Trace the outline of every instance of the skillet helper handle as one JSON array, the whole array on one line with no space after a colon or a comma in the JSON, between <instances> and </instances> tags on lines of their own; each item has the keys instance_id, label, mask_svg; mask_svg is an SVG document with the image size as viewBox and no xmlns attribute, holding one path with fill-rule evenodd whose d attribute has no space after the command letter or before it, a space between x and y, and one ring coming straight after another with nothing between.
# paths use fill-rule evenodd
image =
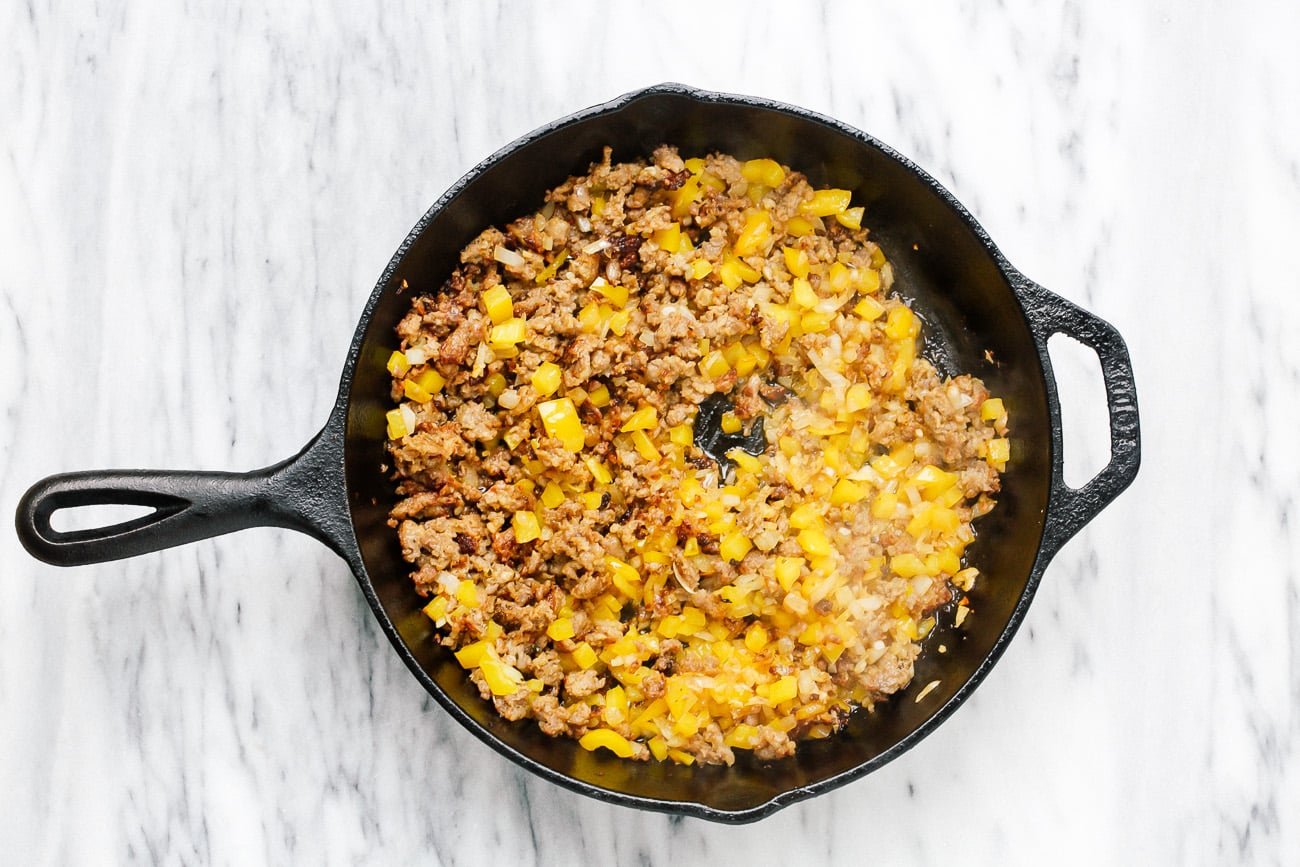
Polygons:
<instances>
[{"instance_id":1,"label":"skillet helper handle","mask_svg":"<svg viewBox=\"0 0 1300 867\"><path fill-rule=\"evenodd\" d=\"M285 527L310 534L343 555L347 545L346 503L342 501L341 440L329 426L300 453L286 461L248 473L139 470L75 472L51 476L33 485L18 504L16 528L23 546L35 557L53 565L68 566L106 562L140 555L256 526ZM122 505L151 507L153 512L112 525L72 531L55 530L50 519L58 510L93 505Z\"/></svg>"},{"instance_id":2,"label":"skillet helper handle","mask_svg":"<svg viewBox=\"0 0 1300 867\"><path fill-rule=\"evenodd\" d=\"M1099 358L1108 408L1111 456L1109 461L1088 483L1076 489L1065 483L1062 470L1062 438L1059 422L1053 428L1054 461L1051 498L1044 534L1044 549L1050 557L1132 483L1139 470L1141 457L1139 423L1134 374L1130 357L1124 341L1116 329L1107 322L1020 275L1016 291L1025 302L1024 307L1038 353L1049 370L1048 341L1053 334L1064 334L1093 349ZM1059 416L1059 406L1053 410Z\"/></svg>"}]
</instances>

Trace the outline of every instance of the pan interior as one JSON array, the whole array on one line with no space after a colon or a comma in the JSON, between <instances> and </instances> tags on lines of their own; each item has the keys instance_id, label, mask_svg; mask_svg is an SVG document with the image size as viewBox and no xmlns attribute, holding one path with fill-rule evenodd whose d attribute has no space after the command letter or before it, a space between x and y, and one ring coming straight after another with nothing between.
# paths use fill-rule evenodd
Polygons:
<instances>
[{"instance_id":1,"label":"pan interior","mask_svg":"<svg viewBox=\"0 0 1300 867\"><path fill-rule=\"evenodd\" d=\"M811 116L769 105L652 90L609 110L586 114L535 135L493 159L433 208L392 263L365 329L351 384L346 437L346 472L354 522L366 571L380 604L436 697L445 697L513 757L599 789L656 803L660 809L691 802L727 812L754 810L779 796L884 762L967 682L997 645L1029 583L1042 534L1052 468L1050 415L1042 366L1020 307L990 247L936 187L877 145ZM998 508L975 524L979 538L967 554L983 575L970 597L974 615L957 631L947 611L930 637L910 688L870 714L859 712L836 737L802 744L795 759L760 763L741 750L733 768L631 763L586 751L572 741L545 737L531 721L507 723L482 701L450 654L429 640L430 629L385 516L394 501L384 448L384 412L392 407L385 361L397 342L392 329L408 309L411 292L436 292L454 268L460 249L488 225L501 225L538 207L545 191L586 168L610 144L616 161L645 157L663 142L677 144L684 156L720 150L742 159L769 156L806 173L814 184L850 189L896 270L896 288L924 319L925 354L946 374L974 373L1005 399L1011 414L1013 459L1007 469ZM933 679L941 683L919 705L913 699Z\"/></svg>"}]
</instances>

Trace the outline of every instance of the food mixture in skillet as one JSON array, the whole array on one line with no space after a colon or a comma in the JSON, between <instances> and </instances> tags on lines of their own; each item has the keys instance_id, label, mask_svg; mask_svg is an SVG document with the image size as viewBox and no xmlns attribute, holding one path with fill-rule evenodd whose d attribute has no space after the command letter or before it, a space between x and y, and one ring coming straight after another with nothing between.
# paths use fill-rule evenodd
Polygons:
<instances>
[{"instance_id":1,"label":"food mixture in skillet","mask_svg":"<svg viewBox=\"0 0 1300 867\"><path fill-rule=\"evenodd\" d=\"M401 498L390 515L438 640L451 648L481 692L509 720L533 717L544 732L628 758L730 764L738 748L768 759L791 755L798 739L827 737L859 706L868 707L906 686L936 608L972 586L977 570L962 567L973 520L991 510L1009 452L1006 409L971 375L944 380L918 352L919 319L891 294L892 269L844 190L814 189L803 175L766 158L743 162L722 154L687 160L665 145L648 162L600 163L549 192L541 211L477 236L443 288L414 298L389 364L397 408L388 413L388 435Z\"/></svg>"}]
</instances>

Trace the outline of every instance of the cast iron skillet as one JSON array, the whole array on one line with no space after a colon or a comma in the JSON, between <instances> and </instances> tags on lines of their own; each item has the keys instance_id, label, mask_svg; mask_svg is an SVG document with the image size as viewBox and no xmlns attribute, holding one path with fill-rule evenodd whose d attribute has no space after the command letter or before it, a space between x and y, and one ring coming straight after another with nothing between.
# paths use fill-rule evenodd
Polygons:
<instances>
[{"instance_id":1,"label":"cast iron skillet","mask_svg":"<svg viewBox=\"0 0 1300 867\"><path fill-rule=\"evenodd\" d=\"M718 94L669 83L635 92L543 127L491 156L452 187L422 218L396 252L365 307L345 363L338 398L325 427L296 457L250 473L159 471L82 472L50 477L30 488L17 509L17 532L31 554L51 564L76 565L129 557L253 526L272 525L310 533L344 557L399 657L444 709L495 750L549 780L604 801L728 822L748 822L867 774L908 750L957 708L985 676L1017 629L1050 557L1132 481L1139 467L1139 425L1132 368L1122 339L1109 324L1031 282L1008 264L977 223L945 189L911 162L858 130L804 110L756 98ZM395 498L384 465L385 411L391 407L386 359L395 345L394 327L410 303L401 286L434 291L452 271L460 249L487 225L504 223L537 207L545 190L586 169L608 143L619 161L644 156L662 142L676 143L686 155L722 150L742 159L767 155L806 172L814 183L850 189L895 268L901 293L925 319L925 352L947 373L974 372L1006 400L1012 419L1012 454L998 508L982 520L968 558L985 576L971 595L975 615L958 631L945 616L928 644L946 643L949 652L922 656L912 687L871 714L856 713L841 735L801 745L796 758L765 764L743 755L732 768L631 763L583 750L572 741L545 737L532 722L507 723L482 701L450 654L427 639L431 630L385 518ZM1046 343L1057 332L1075 337L1099 354L1109 408L1112 459L1093 480L1078 490L1063 483L1061 416ZM154 506L154 513L113 526L72 532L55 531L49 519L57 509L96 504ZM941 684L917 704L916 691L936 678Z\"/></svg>"}]
</instances>

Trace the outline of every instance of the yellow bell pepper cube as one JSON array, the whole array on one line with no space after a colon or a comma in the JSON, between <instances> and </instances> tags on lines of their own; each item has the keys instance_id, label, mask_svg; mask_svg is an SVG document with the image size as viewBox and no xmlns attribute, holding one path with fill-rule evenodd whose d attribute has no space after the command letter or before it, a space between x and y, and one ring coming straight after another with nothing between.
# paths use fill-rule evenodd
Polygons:
<instances>
[{"instance_id":1,"label":"yellow bell pepper cube","mask_svg":"<svg viewBox=\"0 0 1300 867\"><path fill-rule=\"evenodd\" d=\"M801 203L797 208L797 212L802 215L822 217L829 216L845 211L849 206L851 199L851 192L843 189L825 189L816 191L811 198Z\"/></svg>"},{"instance_id":2,"label":"yellow bell pepper cube","mask_svg":"<svg viewBox=\"0 0 1300 867\"><path fill-rule=\"evenodd\" d=\"M580 452L585 445L585 433L572 400L566 397L542 402L537 405L539 414L548 435L559 440L566 450L575 453Z\"/></svg>"},{"instance_id":3,"label":"yellow bell pepper cube","mask_svg":"<svg viewBox=\"0 0 1300 867\"><path fill-rule=\"evenodd\" d=\"M779 163L769 158L747 160L742 166L741 171L742 177L751 183L760 184L770 188L778 187L785 179L786 173Z\"/></svg>"},{"instance_id":4,"label":"yellow bell pepper cube","mask_svg":"<svg viewBox=\"0 0 1300 867\"><path fill-rule=\"evenodd\" d=\"M406 358L404 353L400 351L394 351L389 357L386 366L388 371L395 377L404 377L409 370L410 365Z\"/></svg>"},{"instance_id":5,"label":"yellow bell pepper cube","mask_svg":"<svg viewBox=\"0 0 1300 867\"><path fill-rule=\"evenodd\" d=\"M531 384L540 396L549 396L557 391L561 385L563 373L561 368L552 362L547 361L540 365L531 377Z\"/></svg>"},{"instance_id":6,"label":"yellow bell pepper cube","mask_svg":"<svg viewBox=\"0 0 1300 867\"><path fill-rule=\"evenodd\" d=\"M658 423L658 413L655 407L646 405L637 409L620 428L620 432L628 432L636 430L653 430Z\"/></svg>"},{"instance_id":7,"label":"yellow bell pepper cube","mask_svg":"<svg viewBox=\"0 0 1300 867\"><path fill-rule=\"evenodd\" d=\"M735 253L739 256L747 256L764 253L772 237L772 220L769 211L752 211L748 216L733 246Z\"/></svg>"},{"instance_id":8,"label":"yellow bell pepper cube","mask_svg":"<svg viewBox=\"0 0 1300 867\"><path fill-rule=\"evenodd\" d=\"M516 511L513 516L512 524L516 541L522 544L538 539L541 535L539 519L535 513L530 511Z\"/></svg>"},{"instance_id":9,"label":"yellow bell pepper cube","mask_svg":"<svg viewBox=\"0 0 1300 867\"><path fill-rule=\"evenodd\" d=\"M508 321L513 317L513 307L511 295L504 285L499 284L482 293L481 298L485 311L494 324L499 325Z\"/></svg>"},{"instance_id":10,"label":"yellow bell pepper cube","mask_svg":"<svg viewBox=\"0 0 1300 867\"><path fill-rule=\"evenodd\" d=\"M511 317L500 323L493 326L489 331L488 340L489 347L495 350L507 350L516 348L517 344L524 341L527 336L526 320L516 317Z\"/></svg>"}]
</instances>

